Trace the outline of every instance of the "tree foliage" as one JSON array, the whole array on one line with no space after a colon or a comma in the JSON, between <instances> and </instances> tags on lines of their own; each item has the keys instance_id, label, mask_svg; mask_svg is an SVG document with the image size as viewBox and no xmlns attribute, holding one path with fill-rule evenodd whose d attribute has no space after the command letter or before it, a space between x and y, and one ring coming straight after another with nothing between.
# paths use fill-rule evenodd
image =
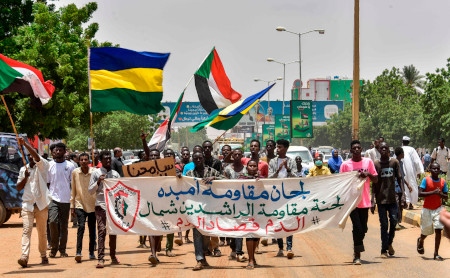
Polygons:
<instances>
[{"instance_id":1,"label":"tree foliage","mask_svg":"<svg viewBox=\"0 0 450 278\"><path fill-rule=\"evenodd\" d=\"M404 83L409 86L415 88L423 88L424 82L423 77L424 79L424 75L420 75L419 69L418 71L413 64L408 66L404 66L402 72L401 72Z\"/></svg>"},{"instance_id":2,"label":"tree foliage","mask_svg":"<svg viewBox=\"0 0 450 278\"><path fill-rule=\"evenodd\" d=\"M0 3L0 53L7 54L11 53L15 49L15 45L16 46L12 37L17 32L18 28L33 21L32 11L33 1L29 0L24 1L22 0L2 0Z\"/></svg>"},{"instance_id":3,"label":"tree foliage","mask_svg":"<svg viewBox=\"0 0 450 278\"><path fill-rule=\"evenodd\" d=\"M446 68L441 68L436 70L436 73L428 73L426 76L427 81L425 87L425 91L421 98L420 104L425 124L424 127L424 137L425 143L432 145L436 145L437 138L441 137L449 139L450 137L450 128L449 130L450 122L450 57L447 61Z\"/></svg>"},{"instance_id":4,"label":"tree foliage","mask_svg":"<svg viewBox=\"0 0 450 278\"><path fill-rule=\"evenodd\" d=\"M89 128L89 96L88 92L87 51L88 46L111 45L107 42L101 44L93 39L99 27L97 23L88 23L97 8L97 3L89 3L79 9L73 3L56 11L42 3L34 3L33 8L34 21L30 24L24 25L17 30L17 34L12 37L17 47L14 53L9 54L11 58L27 63L41 70L45 78L53 81L56 89L50 102L39 110L30 107L28 99L16 94L7 95L8 106L12 113L19 132L30 134L39 134L41 138L64 138L67 134L67 128L74 127ZM1 122L0 129L4 131L11 131L11 127L4 111L0 111Z\"/></svg>"},{"instance_id":5,"label":"tree foliage","mask_svg":"<svg viewBox=\"0 0 450 278\"><path fill-rule=\"evenodd\" d=\"M189 132L191 127L179 127L177 131L173 132L172 133L171 138L171 142L173 143L177 143L180 147L183 146L188 146L190 150L196 145L201 145L204 141L209 139L206 134L206 129L203 129L197 132L193 133Z\"/></svg>"},{"instance_id":6,"label":"tree foliage","mask_svg":"<svg viewBox=\"0 0 450 278\"><path fill-rule=\"evenodd\" d=\"M143 148L140 136L142 131L149 133L148 139L150 138L159 126L159 117L155 115L145 116L133 114L121 111L117 111L108 114L97 122L96 117L98 113L94 114L93 134L94 134L96 148L101 149L112 149L116 147L120 147L126 150L131 149L141 149ZM87 150L87 139L90 137L90 133L89 129L83 128L70 128L68 131L67 142L67 146L73 150Z\"/></svg>"},{"instance_id":7,"label":"tree foliage","mask_svg":"<svg viewBox=\"0 0 450 278\"><path fill-rule=\"evenodd\" d=\"M407 135L412 138L415 145L423 144L422 133L424 123L419 102L420 97L416 92L414 88L404 83L400 71L396 67L389 70L384 70L373 82L365 81L361 87L360 92L359 139L362 143L364 147L368 147L373 140L382 135L391 146L397 146L401 144L402 136ZM333 115L327 126L327 132L330 139L330 144L336 147L348 148L351 140L352 128L352 109L351 105L346 105L343 111L337 115Z\"/></svg>"}]
</instances>

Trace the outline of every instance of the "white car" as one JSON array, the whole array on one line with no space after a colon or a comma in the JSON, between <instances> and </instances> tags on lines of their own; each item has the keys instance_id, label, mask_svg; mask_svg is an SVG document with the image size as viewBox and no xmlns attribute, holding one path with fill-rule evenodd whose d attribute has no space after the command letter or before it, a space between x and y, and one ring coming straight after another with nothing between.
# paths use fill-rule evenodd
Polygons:
<instances>
[{"instance_id":1,"label":"white car","mask_svg":"<svg viewBox=\"0 0 450 278\"><path fill-rule=\"evenodd\" d=\"M307 169L313 168L314 164L313 158L308 148L301 146L290 146L286 154L289 158L295 159L295 157L300 156L302 159L302 166Z\"/></svg>"}]
</instances>

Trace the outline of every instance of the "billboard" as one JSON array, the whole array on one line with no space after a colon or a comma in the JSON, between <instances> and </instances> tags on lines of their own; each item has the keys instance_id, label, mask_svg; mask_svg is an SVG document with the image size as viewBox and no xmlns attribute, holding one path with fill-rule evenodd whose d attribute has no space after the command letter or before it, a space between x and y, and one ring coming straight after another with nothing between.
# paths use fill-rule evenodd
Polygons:
<instances>
[{"instance_id":1,"label":"billboard","mask_svg":"<svg viewBox=\"0 0 450 278\"><path fill-rule=\"evenodd\" d=\"M290 101L285 101L284 114L283 111L283 101L261 101L259 105L255 105L249 112L248 114L244 115L238 124L240 126L251 126L275 123L275 115L289 115L291 110ZM180 110L174 122L174 125L179 126L192 126L199 122L208 118L208 115L199 102L183 102L181 105ZM344 101L312 101L312 115L313 125L322 125L326 123L326 120L330 118L332 114L336 113L344 109ZM160 112L160 115L168 117L170 114L176 103L174 102L166 102L162 104L165 109L165 111Z\"/></svg>"},{"instance_id":2,"label":"billboard","mask_svg":"<svg viewBox=\"0 0 450 278\"><path fill-rule=\"evenodd\" d=\"M292 134L292 138L313 138L313 116L312 101L306 100L295 100L291 102L292 106L291 113L292 117L291 126Z\"/></svg>"}]
</instances>

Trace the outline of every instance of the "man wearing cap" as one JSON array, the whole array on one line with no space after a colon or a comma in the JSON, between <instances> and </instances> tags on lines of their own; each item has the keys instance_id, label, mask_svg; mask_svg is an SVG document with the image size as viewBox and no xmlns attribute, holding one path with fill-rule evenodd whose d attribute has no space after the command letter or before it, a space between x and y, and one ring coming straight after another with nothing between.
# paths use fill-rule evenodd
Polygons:
<instances>
[{"instance_id":1,"label":"man wearing cap","mask_svg":"<svg viewBox=\"0 0 450 278\"><path fill-rule=\"evenodd\" d=\"M416 151L413 147L409 146L410 140L409 136L403 136L402 141L402 147L404 151L404 156L403 161L405 173L405 178L408 183L411 187L413 191L406 190L406 202L409 203L408 209L413 209L413 203L417 203L418 199L418 185L416 179L420 177L420 174L424 173L424 169L419 156Z\"/></svg>"}]
</instances>

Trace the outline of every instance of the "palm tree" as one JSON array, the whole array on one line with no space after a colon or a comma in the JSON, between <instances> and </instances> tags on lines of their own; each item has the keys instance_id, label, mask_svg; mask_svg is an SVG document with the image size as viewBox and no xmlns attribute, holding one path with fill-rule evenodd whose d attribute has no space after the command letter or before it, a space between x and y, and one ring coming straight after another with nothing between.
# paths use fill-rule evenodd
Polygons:
<instances>
[{"instance_id":1,"label":"palm tree","mask_svg":"<svg viewBox=\"0 0 450 278\"><path fill-rule=\"evenodd\" d=\"M411 65L407 66L404 66L402 72L402 77L405 84L414 88L419 92L423 92L423 88L424 82L423 80L424 76L419 74L419 71L413 66L415 65Z\"/></svg>"}]
</instances>

